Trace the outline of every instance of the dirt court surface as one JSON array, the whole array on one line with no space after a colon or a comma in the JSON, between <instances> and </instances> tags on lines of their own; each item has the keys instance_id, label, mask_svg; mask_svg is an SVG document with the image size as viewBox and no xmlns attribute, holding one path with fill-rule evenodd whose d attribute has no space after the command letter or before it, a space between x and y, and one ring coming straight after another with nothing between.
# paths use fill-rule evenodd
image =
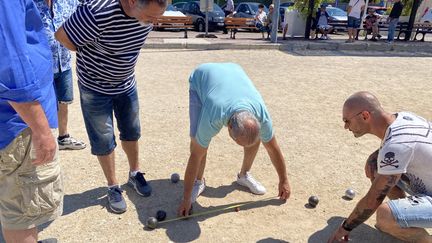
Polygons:
<instances>
[{"instance_id":1,"label":"dirt court surface","mask_svg":"<svg viewBox=\"0 0 432 243\"><path fill-rule=\"evenodd\" d=\"M344 130L341 115L342 102L352 93L361 90L369 90L377 95L385 109L392 111L411 111L432 120L431 97L432 79L430 69L432 58L409 56L402 57L352 56L334 54L328 55L295 55L278 51L246 51L224 50L217 51L165 50L143 50L136 68L141 111L142 137L140 141L140 156L142 169L153 188L153 194L147 198L140 197L126 184L128 171L127 158L119 146L116 150L116 168L119 181L122 185L129 210L120 216L106 211L106 182L96 157L91 155L89 147L82 151L60 151L61 162L65 177L64 215L42 230L41 239L56 237L61 242L254 242L325 242L330 234L351 211L359 200L368 190L370 183L364 175L364 163L368 155L380 146L379 139L370 135L357 139L349 132ZM198 64L207 62L236 62L244 68L264 98L273 120L275 133L285 157L292 189L292 196L284 205L277 199L253 204L237 212L233 210L166 224L151 232L143 227L146 219L160 209L167 211L169 219L174 217L182 195L182 182L173 185L169 180L171 173L178 172L183 176L189 154L188 81L189 74ZM225 128L211 142L205 175L208 187L194 207L195 213L238 203L257 200L277 195L278 177L262 145L251 172L269 190L265 196L252 195L233 183L242 161L242 149L231 140ZM375 220L374 216L351 233L352 242L398 242L393 238L374 229ZM75 84L75 102L70 108L70 132L72 136L88 142L80 108L78 90ZM321 200L315 209L305 208L309 195L317 195ZM353 188L358 194L352 202L341 199L347 188Z\"/></svg>"}]
</instances>

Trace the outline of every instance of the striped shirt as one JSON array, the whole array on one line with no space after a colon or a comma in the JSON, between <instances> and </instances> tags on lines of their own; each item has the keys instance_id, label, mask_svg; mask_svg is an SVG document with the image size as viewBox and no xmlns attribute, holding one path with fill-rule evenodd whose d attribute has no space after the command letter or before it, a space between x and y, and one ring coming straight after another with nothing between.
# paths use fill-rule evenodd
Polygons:
<instances>
[{"instance_id":1,"label":"striped shirt","mask_svg":"<svg viewBox=\"0 0 432 243\"><path fill-rule=\"evenodd\" d=\"M127 16L122 7L119 0L87 0L79 6L74 14L67 20L63 26L66 33L70 40L77 47L77 71L79 83L87 88L100 93L110 95L120 94L128 91L136 86L134 70L140 50L153 26L143 26L137 19Z\"/></svg>"}]
</instances>

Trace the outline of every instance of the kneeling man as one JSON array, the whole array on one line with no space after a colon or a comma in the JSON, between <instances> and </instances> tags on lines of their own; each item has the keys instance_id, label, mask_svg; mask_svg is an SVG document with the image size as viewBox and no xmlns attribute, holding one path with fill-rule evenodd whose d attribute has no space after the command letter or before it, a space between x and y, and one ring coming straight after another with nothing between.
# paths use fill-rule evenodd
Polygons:
<instances>
[{"instance_id":1,"label":"kneeling man","mask_svg":"<svg viewBox=\"0 0 432 243\"><path fill-rule=\"evenodd\" d=\"M365 168L367 177L371 179L372 184L368 192L359 202L354 210L331 237L328 242L339 241L352 230L364 222L376 211L377 228L401 240L411 242L432 242L432 238L424 228L432 228L432 123L414 114L406 112L391 113L384 110L375 96L368 92L359 92L350 96L345 102L343 108L343 120L345 124L345 129L349 129L357 138L367 134L372 134L381 139L381 147L369 156ZM389 197L390 201L383 203L385 196ZM407 198L406 193L411 194Z\"/></svg>"},{"instance_id":2,"label":"kneeling man","mask_svg":"<svg viewBox=\"0 0 432 243\"><path fill-rule=\"evenodd\" d=\"M184 181L184 191L183 200L178 210L180 215L188 215L191 205L205 189L205 182L203 176L206 160L207 151L211 140L223 127L227 126L230 137L239 145L244 148L244 154L243 163L240 171L237 175L237 183L248 188L254 194L263 194L267 191L249 172L260 145L262 141L279 176L279 195L281 199L289 199L290 189L284 159L273 132L271 119L263 100L261 96L244 71L239 65L232 63L207 63L199 66L190 76L190 102L189 106L190 114L190 131L191 141L190 148L191 152L185 174Z\"/></svg>"}]
</instances>

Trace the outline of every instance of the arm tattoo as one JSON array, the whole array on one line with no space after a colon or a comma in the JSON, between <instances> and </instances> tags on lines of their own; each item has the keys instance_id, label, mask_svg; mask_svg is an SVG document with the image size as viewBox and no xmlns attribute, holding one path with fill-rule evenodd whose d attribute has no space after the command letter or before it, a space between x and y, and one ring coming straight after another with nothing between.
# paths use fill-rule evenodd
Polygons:
<instances>
[{"instance_id":1,"label":"arm tattoo","mask_svg":"<svg viewBox=\"0 0 432 243\"><path fill-rule=\"evenodd\" d=\"M356 210L355 215L356 213L356 218L351 221L351 223L346 223L346 226L351 229L354 229L365 221L373 214L375 210L373 209L365 209L363 210Z\"/></svg>"},{"instance_id":2,"label":"arm tattoo","mask_svg":"<svg viewBox=\"0 0 432 243\"><path fill-rule=\"evenodd\" d=\"M379 151L380 150L377 150L371 154L368 158L367 161L369 168L373 169L372 170L372 171L376 171L377 169L377 162Z\"/></svg>"},{"instance_id":3,"label":"arm tattoo","mask_svg":"<svg viewBox=\"0 0 432 243\"><path fill-rule=\"evenodd\" d=\"M394 186L396 182L398 176L392 175L388 177L387 183L384 188L380 193L376 200L380 203L382 202L389 192Z\"/></svg>"},{"instance_id":4,"label":"arm tattoo","mask_svg":"<svg viewBox=\"0 0 432 243\"><path fill-rule=\"evenodd\" d=\"M346 223L346 226L351 229L355 228L367 220L374 213L376 209L375 208L367 208L362 210L360 209L356 209L355 213L356 217L349 223ZM397 176L395 175L390 175L385 186L379 194L377 198L376 197L377 202L381 203L384 199L388 193L394 186L397 180Z\"/></svg>"}]
</instances>

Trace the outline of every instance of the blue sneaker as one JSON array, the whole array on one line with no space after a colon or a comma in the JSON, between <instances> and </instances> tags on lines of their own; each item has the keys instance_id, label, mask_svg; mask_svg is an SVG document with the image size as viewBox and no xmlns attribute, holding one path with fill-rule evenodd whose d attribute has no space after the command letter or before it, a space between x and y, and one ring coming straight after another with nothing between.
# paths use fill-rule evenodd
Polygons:
<instances>
[{"instance_id":1,"label":"blue sneaker","mask_svg":"<svg viewBox=\"0 0 432 243\"><path fill-rule=\"evenodd\" d=\"M129 184L135 189L138 194L142 196L147 197L151 195L152 189L150 185L147 182L144 177L144 173L138 172L136 172L138 173L134 176L129 175L129 177L128 184Z\"/></svg>"},{"instance_id":2,"label":"blue sneaker","mask_svg":"<svg viewBox=\"0 0 432 243\"><path fill-rule=\"evenodd\" d=\"M108 188L108 204L111 210L116 213L123 213L125 212L127 208L126 203L122 195L123 190L120 187L116 186L117 187Z\"/></svg>"}]
</instances>

